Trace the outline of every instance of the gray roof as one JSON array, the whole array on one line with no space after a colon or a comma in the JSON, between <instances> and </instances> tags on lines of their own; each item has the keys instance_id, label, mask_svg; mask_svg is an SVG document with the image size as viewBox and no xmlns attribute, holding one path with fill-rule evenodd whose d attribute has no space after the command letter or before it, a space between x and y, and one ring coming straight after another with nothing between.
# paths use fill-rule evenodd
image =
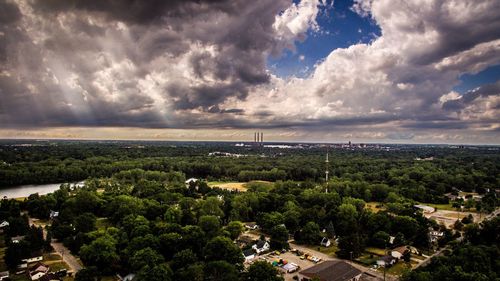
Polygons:
<instances>
[{"instance_id":1,"label":"gray roof","mask_svg":"<svg viewBox=\"0 0 500 281\"><path fill-rule=\"evenodd\" d=\"M362 273L362 272L349 264L343 261L326 261L317 265L302 271L299 273L310 278L319 277L321 281L342 281L349 280L354 277Z\"/></svg>"},{"instance_id":2,"label":"gray roof","mask_svg":"<svg viewBox=\"0 0 500 281\"><path fill-rule=\"evenodd\" d=\"M248 249L243 251L243 255L246 257L253 255L254 255L254 253L253 249Z\"/></svg>"}]
</instances>

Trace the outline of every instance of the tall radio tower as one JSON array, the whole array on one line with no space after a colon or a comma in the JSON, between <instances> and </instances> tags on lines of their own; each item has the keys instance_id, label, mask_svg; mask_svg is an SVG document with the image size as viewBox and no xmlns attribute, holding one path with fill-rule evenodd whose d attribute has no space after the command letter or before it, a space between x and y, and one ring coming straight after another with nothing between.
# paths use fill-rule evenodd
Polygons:
<instances>
[{"instance_id":1,"label":"tall radio tower","mask_svg":"<svg viewBox=\"0 0 500 281\"><path fill-rule=\"evenodd\" d=\"M328 149L327 151L325 163L325 179L326 189L326 193L328 193L328 189L329 173L329 160Z\"/></svg>"}]
</instances>

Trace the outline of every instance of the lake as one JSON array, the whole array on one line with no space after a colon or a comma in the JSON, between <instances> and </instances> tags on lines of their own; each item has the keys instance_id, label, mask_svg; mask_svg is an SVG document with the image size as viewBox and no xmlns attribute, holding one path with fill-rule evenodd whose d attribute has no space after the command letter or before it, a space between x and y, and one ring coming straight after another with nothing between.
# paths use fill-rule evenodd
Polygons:
<instances>
[{"instance_id":1,"label":"lake","mask_svg":"<svg viewBox=\"0 0 500 281\"><path fill-rule=\"evenodd\" d=\"M30 185L24 185L9 187L0 190L0 198L4 198L5 195L8 198L14 198L27 197L32 194L37 193L40 195L43 195L54 192L54 191L59 189L59 188L62 183L57 183L53 184ZM82 185L79 182L78 185Z\"/></svg>"}]
</instances>

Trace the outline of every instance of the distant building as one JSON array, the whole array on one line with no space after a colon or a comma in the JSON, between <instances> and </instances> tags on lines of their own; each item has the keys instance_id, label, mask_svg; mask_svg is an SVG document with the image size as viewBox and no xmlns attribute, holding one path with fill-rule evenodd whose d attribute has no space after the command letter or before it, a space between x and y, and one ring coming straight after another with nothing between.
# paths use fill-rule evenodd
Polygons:
<instances>
[{"instance_id":1,"label":"distant building","mask_svg":"<svg viewBox=\"0 0 500 281\"><path fill-rule=\"evenodd\" d=\"M317 278L321 281L358 281L362 275L361 271L344 261L326 261L319 264L299 272L299 280L307 281Z\"/></svg>"},{"instance_id":2,"label":"distant building","mask_svg":"<svg viewBox=\"0 0 500 281\"><path fill-rule=\"evenodd\" d=\"M0 228L3 228L9 226L9 222L7 221L2 221L0 224Z\"/></svg>"}]
</instances>

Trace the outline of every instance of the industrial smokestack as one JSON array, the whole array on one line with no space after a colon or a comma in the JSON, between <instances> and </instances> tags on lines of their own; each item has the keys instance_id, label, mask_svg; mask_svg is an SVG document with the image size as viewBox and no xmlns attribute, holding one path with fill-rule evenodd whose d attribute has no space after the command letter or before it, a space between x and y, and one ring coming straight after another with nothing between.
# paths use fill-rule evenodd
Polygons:
<instances>
[{"instance_id":1,"label":"industrial smokestack","mask_svg":"<svg viewBox=\"0 0 500 281\"><path fill-rule=\"evenodd\" d=\"M263 140L263 132L261 132L261 141L260 139L261 143L265 142Z\"/></svg>"}]
</instances>

